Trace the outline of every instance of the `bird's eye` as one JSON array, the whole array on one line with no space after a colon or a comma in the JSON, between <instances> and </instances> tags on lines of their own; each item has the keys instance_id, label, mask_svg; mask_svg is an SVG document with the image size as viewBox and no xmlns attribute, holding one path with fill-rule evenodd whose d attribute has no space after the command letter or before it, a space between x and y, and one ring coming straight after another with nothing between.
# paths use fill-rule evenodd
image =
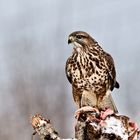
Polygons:
<instances>
[{"instance_id":1,"label":"bird's eye","mask_svg":"<svg viewBox=\"0 0 140 140\"><path fill-rule=\"evenodd\" d=\"M82 39L82 36L81 35L77 35L77 39Z\"/></svg>"}]
</instances>

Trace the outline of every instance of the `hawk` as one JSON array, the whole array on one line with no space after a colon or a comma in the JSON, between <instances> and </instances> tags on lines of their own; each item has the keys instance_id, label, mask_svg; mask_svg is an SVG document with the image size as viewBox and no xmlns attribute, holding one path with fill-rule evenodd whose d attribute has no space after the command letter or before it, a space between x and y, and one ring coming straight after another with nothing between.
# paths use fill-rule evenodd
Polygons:
<instances>
[{"instance_id":1,"label":"hawk","mask_svg":"<svg viewBox=\"0 0 140 140\"><path fill-rule=\"evenodd\" d=\"M101 108L109 108L113 110L116 114L118 112L111 95L110 92L115 88L119 88L119 84L116 80L116 72L115 68L114 61L110 54L109 54L103 50L96 40L91 37L88 33L81 31L76 31L72 33L71 33L68 38L68 44L72 44L74 45L72 54L68 59L66 63L66 67L65 69L68 80L72 85L73 98L79 108L86 106L96 107Z\"/></svg>"}]
</instances>

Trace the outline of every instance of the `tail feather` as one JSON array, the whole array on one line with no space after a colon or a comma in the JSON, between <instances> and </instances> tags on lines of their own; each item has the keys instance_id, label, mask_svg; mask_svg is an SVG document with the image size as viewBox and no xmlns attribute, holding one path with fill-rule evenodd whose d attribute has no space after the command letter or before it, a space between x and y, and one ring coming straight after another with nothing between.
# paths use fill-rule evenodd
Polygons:
<instances>
[{"instance_id":1,"label":"tail feather","mask_svg":"<svg viewBox=\"0 0 140 140\"><path fill-rule=\"evenodd\" d=\"M116 80L115 87L115 88L119 88L120 86L118 82Z\"/></svg>"}]
</instances>

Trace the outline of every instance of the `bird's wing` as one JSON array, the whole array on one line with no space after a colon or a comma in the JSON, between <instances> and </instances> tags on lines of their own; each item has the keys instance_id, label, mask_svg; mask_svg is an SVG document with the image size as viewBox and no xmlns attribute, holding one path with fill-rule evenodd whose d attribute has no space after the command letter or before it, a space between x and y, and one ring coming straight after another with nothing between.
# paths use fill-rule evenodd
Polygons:
<instances>
[{"instance_id":1,"label":"bird's wing","mask_svg":"<svg viewBox=\"0 0 140 140\"><path fill-rule=\"evenodd\" d=\"M72 65L73 61L72 61L71 57L69 57L66 62L65 71L68 81L72 84L72 91L74 100L78 108L82 107L81 106L81 101L82 91L76 87L75 86L76 82L75 84L72 80L72 72L71 74L72 69Z\"/></svg>"},{"instance_id":2,"label":"bird's wing","mask_svg":"<svg viewBox=\"0 0 140 140\"><path fill-rule=\"evenodd\" d=\"M70 83L72 83L72 76L70 70L71 72L71 67L70 62L71 64L71 58L68 58L66 62L65 71L67 78Z\"/></svg>"},{"instance_id":3,"label":"bird's wing","mask_svg":"<svg viewBox=\"0 0 140 140\"><path fill-rule=\"evenodd\" d=\"M72 91L74 100L78 108L81 108L82 106L81 102L82 94L82 90L77 88L73 85L72 86Z\"/></svg>"},{"instance_id":4,"label":"bird's wing","mask_svg":"<svg viewBox=\"0 0 140 140\"><path fill-rule=\"evenodd\" d=\"M109 80L110 84L109 82L110 86L110 89L111 91L115 88L113 87L118 88L119 88L119 84L116 80L116 72L113 57L112 59L111 55L105 52L104 54L105 62L106 60L106 65L108 72L109 77L108 75Z\"/></svg>"}]
</instances>

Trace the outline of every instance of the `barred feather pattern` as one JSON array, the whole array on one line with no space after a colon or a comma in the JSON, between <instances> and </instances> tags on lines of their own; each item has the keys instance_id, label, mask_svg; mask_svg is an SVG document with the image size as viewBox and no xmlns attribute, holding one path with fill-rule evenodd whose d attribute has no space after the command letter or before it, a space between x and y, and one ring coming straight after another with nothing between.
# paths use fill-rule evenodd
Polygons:
<instances>
[{"instance_id":1,"label":"barred feather pattern","mask_svg":"<svg viewBox=\"0 0 140 140\"><path fill-rule=\"evenodd\" d=\"M72 85L74 101L77 103L78 107L81 107L86 105L95 106L99 106L99 108L101 103L102 105L105 96L107 96L108 91L112 91L115 86L116 80L116 73L113 58L101 48L97 41L91 39L90 43L85 44L81 43L81 45L79 42L74 44L76 46L73 51L72 56L69 57L66 63L66 74L69 81ZM84 102L82 98L82 97L84 97ZM105 98L105 99L109 99L107 98Z\"/></svg>"}]
</instances>

